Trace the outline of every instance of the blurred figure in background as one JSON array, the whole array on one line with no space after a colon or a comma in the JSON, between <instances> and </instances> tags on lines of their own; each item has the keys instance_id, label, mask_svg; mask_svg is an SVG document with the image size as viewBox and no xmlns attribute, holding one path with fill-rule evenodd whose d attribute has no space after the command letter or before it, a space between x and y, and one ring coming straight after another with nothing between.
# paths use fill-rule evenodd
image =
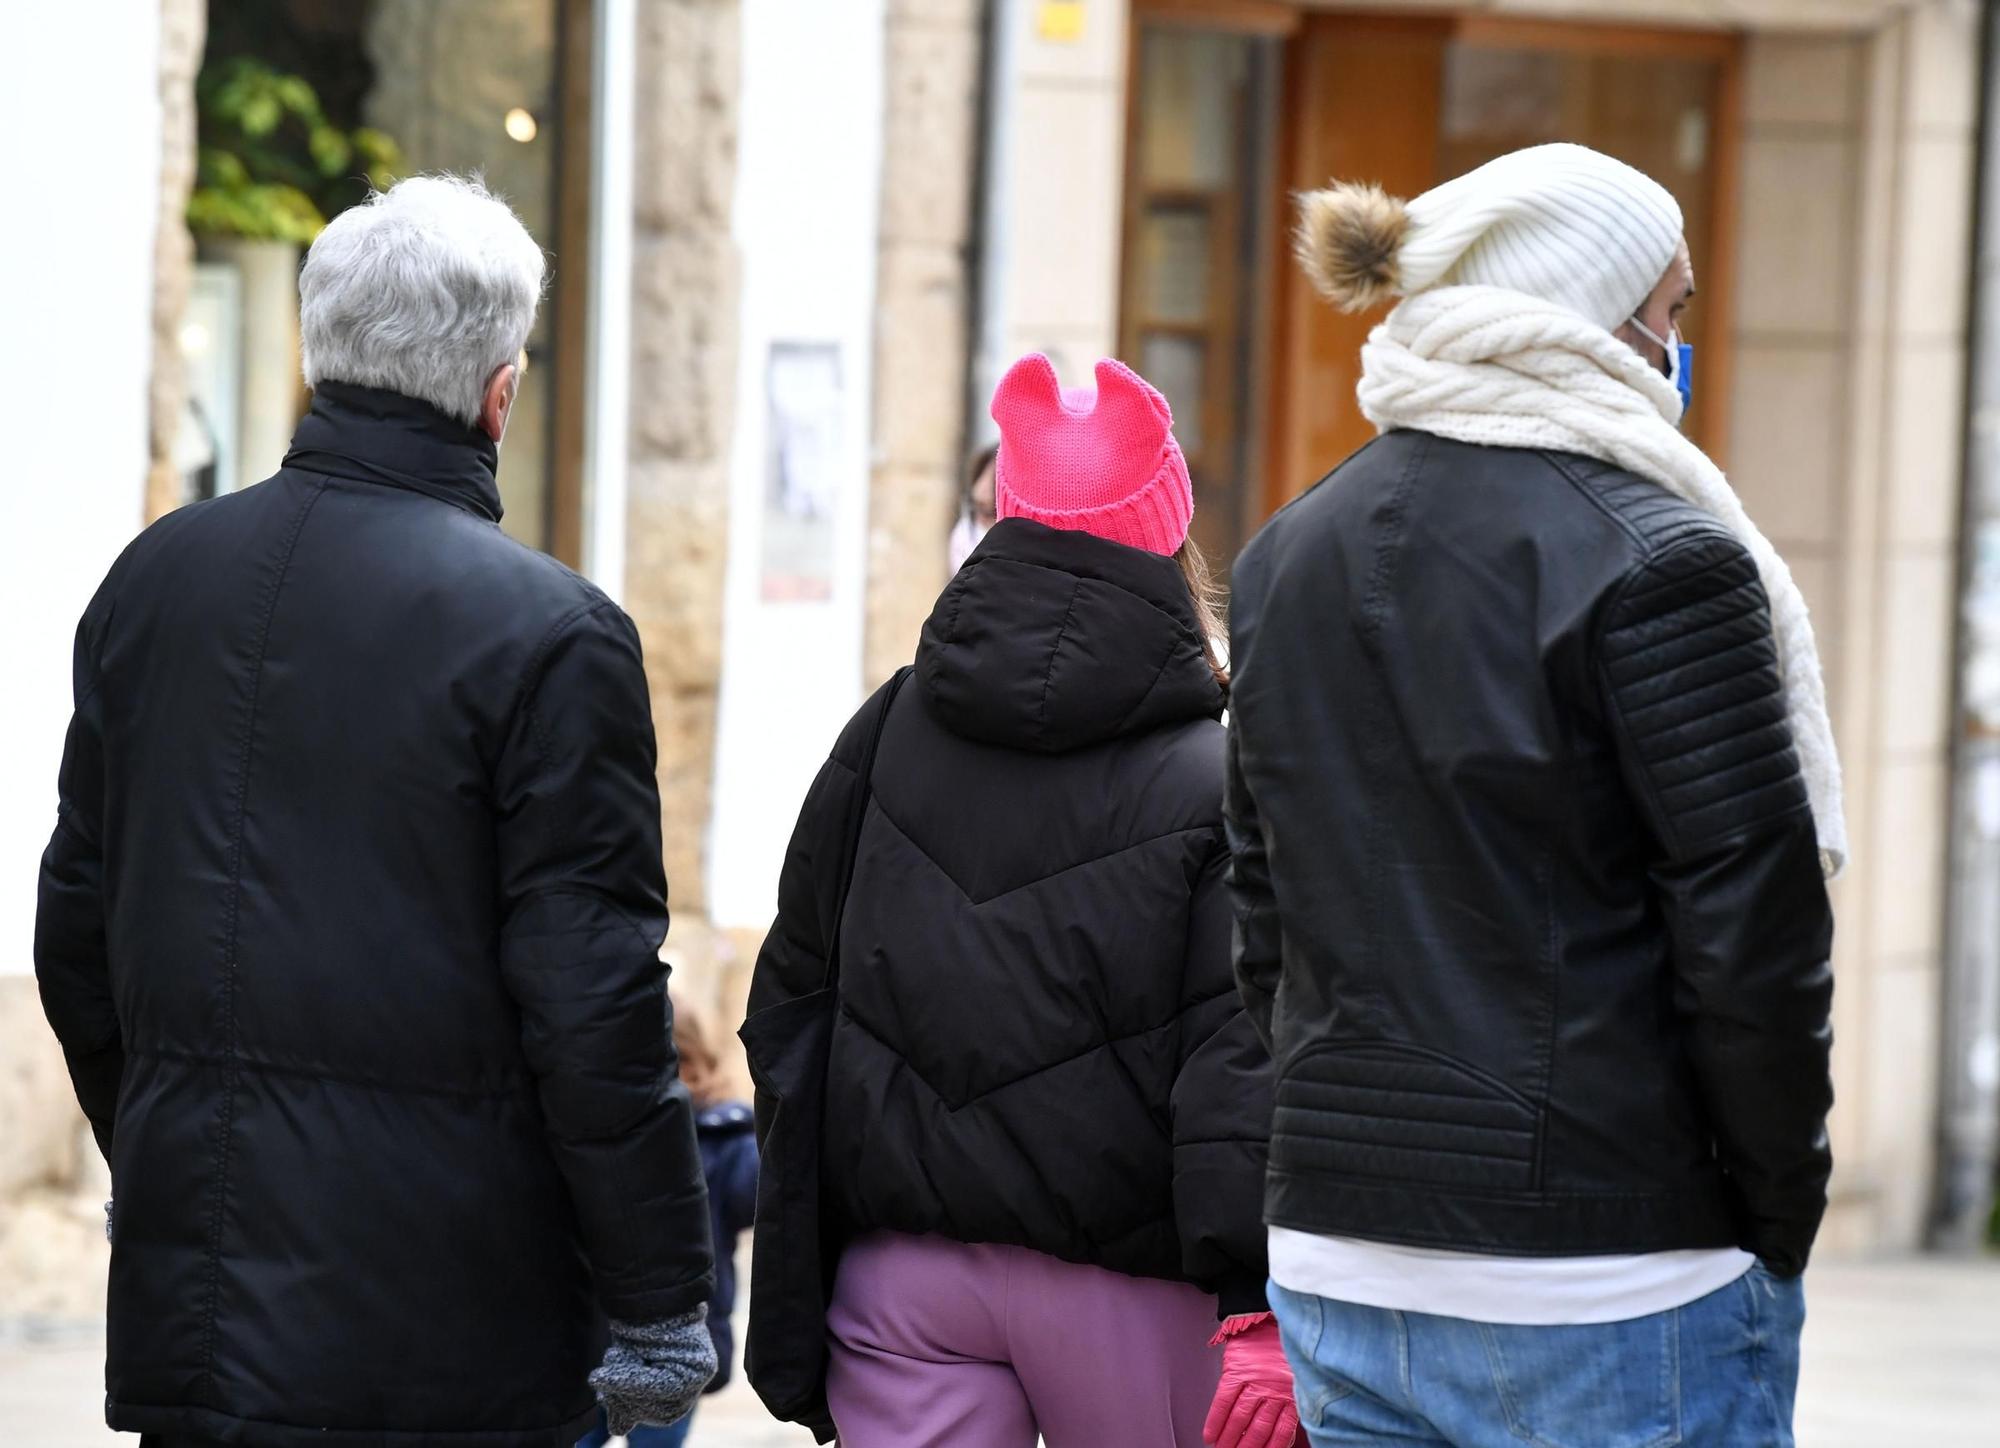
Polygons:
<instances>
[{"instance_id":1,"label":"blurred figure in background","mask_svg":"<svg viewBox=\"0 0 2000 1448\"><path fill-rule=\"evenodd\" d=\"M1800 1281L1827 1198L1832 921L1823 876L1845 853L1838 772L1812 631L1797 586L1712 462L1678 431L1692 362L1675 329L1695 287L1677 203L1649 177L1584 147L1555 145L1510 154L1405 204L1370 186L1344 185L1304 197L1300 253L1321 291L1350 309L1405 296L1364 348L1360 405L1383 433L1270 523L1234 570L1230 818L1239 913L1237 975L1280 1075L1268 1204L1273 1294L1314 1444L1789 1444L1804 1301Z\"/></svg>"},{"instance_id":2,"label":"blurred figure in background","mask_svg":"<svg viewBox=\"0 0 2000 1448\"><path fill-rule=\"evenodd\" d=\"M957 518L949 538L948 554L950 572L956 573L997 521L994 486L994 473L999 444L995 442L979 450L968 465Z\"/></svg>"},{"instance_id":3,"label":"blurred figure in background","mask_svg":"<svg viewBox=\"0 0 2000 1448\"><path fill-rule=\"evenodd\" d=\"M703 1172L707 1187L715 1268L715 1291L709 1302L707 1326L717 1354L717 1372L704 1392L711 1394L725 1388L732 1376L736 1348L732 1319L737 1293L735 1257L738 1238L754 1224L758 1180L758 1160L752 1107L729 1094L713 1020L705 1010L680 993L670 991L673 1035L681 1078L693 1103ZM692 1412L671 1427L637 1427L627 1434L628 1448L678 1448L687 1442L696 1413ZM577 1448L599 1448L610 1439L608 1425L601 1420L598 1428L584 1436Z\"/></svg>"},{"instance_id":4,"label":"blurred figure in background","mask_svg":"<svg viewBox=\"0 0 2000 1448\"><path fill-rule=\"evenodd\" d=\"M304 371L314 397L279 473L259 485L171 513L126 549L90 606L76 636L74 713L60 776L60 818L42 865L35 956L43 1001L114 1182L106 1380L109 1425L168 1448L443 1442L526 1448L573 1442L595 1417L594 1381L616 1427L677 1419L714 1372L708 1215L689 1099L676 1078L658 948L668 926L653 729L636 629L595 586L500 532L496 465L543 280L544 255L507 206L472 181L420 176L341 214L315 241L299 275Z\"/></svg>"},{"instance_id":5,"label":"blurred figure in background","mask_svg":"<svg viewBox=\"0 0 2000 1448\"><path fill-rule=\"evenodd\" d=\"M749 1347L751 1379L770 1402L774 1370L801 1370L810 1388L792 1414L852 1448L1033 1448L1196 1448L1288 1448L1297 1433L1290 1381L1266 1305L1261 1192L1270 1115L1269 1066L1230 980L1222 814L1224 673L1208 648L1213 602L1190 587L1192 491L1164 398L1118 362L1099 363L1096 391L1064 392L1048 359L1030 355L997 388L996 524L945 590L924 630L916 664L861 707L806 799L781 879L779 913L755 970L747 1042L833 981L838 995L822 1119L823 1220L801 1232L834 1244L830 1307L811 1282L774 1305L785 1243L760 1213ZM777 1134L801 1102L759 1091L769 1204L812 1186L789 1178Z\"/></svg>"}]
</instances>

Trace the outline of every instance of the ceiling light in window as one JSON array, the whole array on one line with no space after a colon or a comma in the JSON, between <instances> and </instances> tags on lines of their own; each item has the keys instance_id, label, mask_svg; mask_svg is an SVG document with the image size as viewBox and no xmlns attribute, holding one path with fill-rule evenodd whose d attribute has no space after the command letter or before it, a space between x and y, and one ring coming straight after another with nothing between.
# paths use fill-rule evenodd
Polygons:
<instances>
[{"instance_id":1,"label":"ceiling light in window","mask_svg":"<svg viewBox=\"0 0 2000 1448\"><path fill-rule=\"evenodd\" d=\"M537 136L539 127L535 116L525 108L516 107L509 110L504 117L504 128L509 137L517 142L525 144L533 141Z\"/></svg>"}]
</instances>

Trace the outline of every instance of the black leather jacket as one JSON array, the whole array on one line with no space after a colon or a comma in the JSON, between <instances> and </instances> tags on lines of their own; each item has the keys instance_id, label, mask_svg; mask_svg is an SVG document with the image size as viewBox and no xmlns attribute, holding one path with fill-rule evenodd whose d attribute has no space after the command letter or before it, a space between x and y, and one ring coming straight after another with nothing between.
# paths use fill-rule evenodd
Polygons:
<instances>
[{"instance_id":1,"label":"black leather jacket","mask_svg":"<svg viewBox=\"0 0 2000 1448\"><path fill-rule=\"evenodd\" d=\"M1510 1255L1598 1254L1741 1244L1780 1273L1802 1270L1825 1205L1832 926L1809 807L1790 738L1765 596L1748 552L1712 519L1634 475L1573 455L1460 444L1416 431L1380 438L1272 521L1235 567L1230 805L1239 982L1280 1069L1266 1208L1272 1223L1319 1233Z\"/></svg>"}]
</instances>

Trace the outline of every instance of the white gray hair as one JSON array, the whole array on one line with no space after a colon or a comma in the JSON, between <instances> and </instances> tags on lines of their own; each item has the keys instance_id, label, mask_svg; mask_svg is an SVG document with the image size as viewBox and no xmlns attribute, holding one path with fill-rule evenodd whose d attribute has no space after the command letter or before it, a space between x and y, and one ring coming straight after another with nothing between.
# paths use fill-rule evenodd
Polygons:
<instances>
[{"instance_id":1,"label":"white gray hair","mask_svg":"<svg viewBox=\"0 0 2000 1448\"><path fill-rule=\"evenodd\" d=\"M486 383L498 367L519 358L533 324L544 277L544 254L512 210L476 178L436 175L410 177L337 216L311 245L300 275L302 367L308 387L331 381L381 388L427 402L468 426L476 424Z\"/></svg>"}]
</instances>

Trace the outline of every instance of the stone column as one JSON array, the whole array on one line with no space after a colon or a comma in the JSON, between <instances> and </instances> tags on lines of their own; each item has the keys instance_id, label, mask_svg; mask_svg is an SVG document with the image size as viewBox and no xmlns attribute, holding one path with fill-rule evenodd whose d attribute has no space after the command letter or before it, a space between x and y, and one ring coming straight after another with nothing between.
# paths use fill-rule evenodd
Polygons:
<instances>
[{"instance_id":1,"label":"stone column","mask_svg":"<svg viewBox=\"0 0 2000 1448\"><path fill-rule=\"evenodd\" d=\"M110 1193L108 1171L76 1104L60 1048L44 1017L32 975L0 975L0 1317L80 1322L102 1317L108 1259L101 1204ZM204 0L160 0L158 83L162 117L161 166L155 239L148 471L144 496L145 521L156 517L178 503L180 480L170 461L172 441L186 389L178 338L192 276L193 246L182 217L194 174L195 132L194 80L202 53L206 13Z\"/></svg>"},{"instance_id":2,"label":"stone column","mask_svg":"<svg viewBox=\"0 0 2000 1448\"><path fill-rule=\"evenodd\" d=\"M864 682L871 687L913 656L919 630L945 580L945 552L966 433L963 401L969 326L968 260L977 151L982 9L979 0L888 0L885 19L885 93L876 318L873 470L871 480Z\"/></svg>"},{"instance_id":3,"label":"stone column","mask_svg":"<svg viewBox=\"0 0 2000 1448\"><path fill-rule=\"evenodd\" d=\"M681 972L677 987L711 1004L715 999L719 939L707 920L706 838L712 802L722 631L739 297L738 260L729 229L737 149L740 17L738 0L641 0L637 36L637 163L633 265L630 455L626 603L643 640L659 748L665 856L674 921L668 950Z\"/></svg>"},{"instance_id":4,"label":"stone column","mask_svg":"<svg viewBox=\"0 0 2000 1448\"><path fill-rule=\"evenodd\" d=\"M1850 485L1839 579L1844 672L1836 681L1856 869L1842 889L1836 1008L1836 1152L1846 1147L1848 1168L1837 1200L1870 1250L1908 1250L1920 1244L1935 1156L1949 780L1952 640L1960 522L1974 159L1978 107L1979 17L1975 0L1926 0L1877 34L1869 50L1855 281L1857 328L1851 364Z\"/></svg>"},{"instance_id":5,"label":"stone column","mask_svg":"<svg viewBox=\"0 0 2000 1448\"><path fill-rule=\"evenodd\" d=\"M1821 1240L1825 1254L1912 1249L1921 1236L1934 1151L1944 889L1953 588L1958 537L1978 36L1972 0L1926 0L1868 32L1846 35L1762 32L1747 47L1731 475L1751 512L1789 561L1814 610L1846 781L1852 864L1835 889L1833 1199Z\"/></svg>"},{"instance_id":6,"label":"stone column","mask_svg":"<svg viewBox=\"0 0 2000 1448\"><path fill-rule=\"evenodd\" d=\"M997 6L996 26L1007 26L1006 43L1012 50L1007 139L996 144L989 189L1006 197L993 224L1005 272L984 324L990 330L981 364L991 372L989 387L1011 361L1029 350L1047 353L1067 385L1089 385L1095 361L1118 351L1130 0L1089 0L1081 8L1081 29L1042 26L1042 6L1013 0Z\"/></svg>"},{"instance_id":7,"label":"stone column","mask_svg":"<svg viewBox=\"0 0 2000 1448\"><path fill-rule=\"evenodd\" d=\"M197 123L194 84L202 60L206 17L205 0L160 0L159 94L161 110L161 157L155 242L152 325L153 355L149 402L150 455L145 498L145 521L151 521L178 505L181 479L170 458L188 386L178 339L193 279L194 248L184 215L195 177Z\"/></svg>"}]
</instances>

